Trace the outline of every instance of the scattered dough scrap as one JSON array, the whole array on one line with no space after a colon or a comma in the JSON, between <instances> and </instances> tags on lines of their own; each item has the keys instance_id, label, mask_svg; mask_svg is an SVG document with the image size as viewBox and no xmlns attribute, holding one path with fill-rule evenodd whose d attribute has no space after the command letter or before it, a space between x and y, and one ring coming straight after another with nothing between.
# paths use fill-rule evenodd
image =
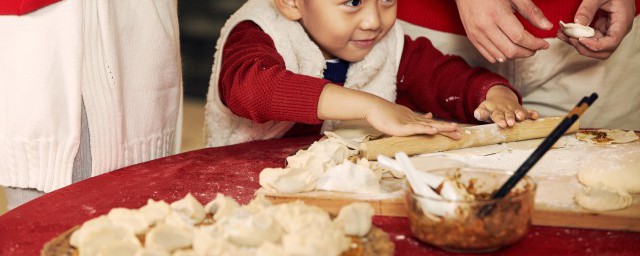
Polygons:
<instances>
[{"instance_id":1,"label":"scattered dough scrap","mask_svg":"<svg viewBox=\"0 0 640 256\"><path fill-rule=\"evenodd\" d=\"M592 143L598 144L627 143L635 141L639 138L634 131L624 131L617 129L600 129L596 130L583 130L576 133L576 138L580 140L585 141Z\"/></svg>"}]
</instances>

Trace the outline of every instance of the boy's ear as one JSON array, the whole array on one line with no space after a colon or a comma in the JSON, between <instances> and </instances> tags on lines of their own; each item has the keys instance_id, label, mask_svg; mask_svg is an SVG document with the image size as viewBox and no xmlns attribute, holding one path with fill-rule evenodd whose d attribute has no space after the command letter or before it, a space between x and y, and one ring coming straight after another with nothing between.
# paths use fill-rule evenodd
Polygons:
<instances>
[{"instance_id":1,"label":"boy's ear","mask_svg":"<svg viewBox=\"0 0 640 256\"><path fill-rule=\"evenodd\" d=\"M299 7L299 6L296 0L273 0L275 4L275 5L282 15L288 19L294 21L300 20L302 17Z\"/></svg>"}]
</instances>

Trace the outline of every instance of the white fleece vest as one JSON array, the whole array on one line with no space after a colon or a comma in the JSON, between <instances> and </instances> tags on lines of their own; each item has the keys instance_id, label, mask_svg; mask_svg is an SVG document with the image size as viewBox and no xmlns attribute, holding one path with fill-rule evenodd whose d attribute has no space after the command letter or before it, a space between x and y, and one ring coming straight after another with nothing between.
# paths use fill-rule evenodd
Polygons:
<instances>
[{"instance_id":1,"label":"white fleece vest","mask_svg":"<svg viewBox=\"0 0 640 256\"><path fill-rule=\"evenodd\" d=\"M293 126L295 122L279 121L271 121L260 123L235 115L220 100L219 88L218 84L222 61L223 47L230 33L237 24L249 20L254 22L273 39L276 49L285 61L286 69L295 73L314 77L321 78L326 67L326 62L320 49L309 37L298 22L289 20L281 15L270 0L248 0L226 23L222 30L217 44L205 113L206 126L205 130L207 146L221 146L257 140L262 140L281 137ZM404 42L404 35L400 26L396 24L362 61L350 65L344 87L368 92L393 102L396 98L396 85L397 73ZM335 121L325 121L322 130L331 130L335 125Z\"/></svg>"}]
</instances>

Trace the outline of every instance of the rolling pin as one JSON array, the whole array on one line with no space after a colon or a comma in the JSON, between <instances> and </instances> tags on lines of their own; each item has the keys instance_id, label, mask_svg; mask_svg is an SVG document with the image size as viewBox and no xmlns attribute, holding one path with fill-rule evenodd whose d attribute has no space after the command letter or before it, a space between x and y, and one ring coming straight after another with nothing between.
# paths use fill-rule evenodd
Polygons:
<instances>
[{"instance_id":1,"label":"rolling pin","mask_svg":"<svg viewBox=\"0 0 640 256\"><path fill-rule=\"evenodd\" d=\"M442 135L417 135L402 137L389 137L365 142L360 145L360 156L369 160L375 160L379 154L392 157L399 151L403 151L409 155L423 154L472 147L491 145L500 143L542 138L548 136L551 132L562 120L565 116L557 117L541 118L537 120L527 120L516 123L513 127L507 128L501 128L495 123L483 125L465 127L461 128L461 139L455 140ZM578 121L565 133L568 134L577 132L579 128Z\"/></svg>"}]
</instances>

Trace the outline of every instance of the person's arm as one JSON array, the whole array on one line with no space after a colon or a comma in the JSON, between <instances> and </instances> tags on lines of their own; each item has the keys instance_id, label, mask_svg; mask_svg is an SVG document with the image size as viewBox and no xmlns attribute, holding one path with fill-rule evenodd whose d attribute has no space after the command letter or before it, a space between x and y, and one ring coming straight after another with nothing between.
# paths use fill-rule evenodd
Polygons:
<instances>
[{"instance_id":1,"label":"person's arm","mask_svg":"<svg viewBox=\"0 0 640 256\"><path fill-rule=\"evenodd\" d=\"M233 30L224 46L222 69L219 84L221 99L231 111L237 115L259 122L274 120L292 121L314 124L320 123L324 120L348 120L365 119L375 128L389 135L402 136L416 134L434 134L439 133L454 138L458 138L457 125L433 120L430 115L417 115L407 108L388 101L369 93L345 88L331 83L327 80L296 74L286 70L284 61L275 48L271 38L252 22L243 22Z\"/></svg>"},{"instance_id":2,"label":"person's arm","mask_svg":"<svg viewBox=\"0 0 640 256\"><path fill-rule=\"evenodd\" d=\"M250 119L257 122L264 122L272 120L291 121L312 124L318 124L323 122L317 116L318 99L324 87L329 81L322 79L297 74L286 70L284 59L278 54L272 39L253 22L245 21L236 26L225 43L221 70L219 78L219 89L222 102L236 115Z\"/></svg>"},{"instance_id":3,"label":"person's arm","mask_svg":"<svg viewBox=\"0 0 640 256\"><path fill-rule=\"evenodd\" d=\"M491 63L499 62L503 62L509 59L528 57L534 55L536 51L549 48L549 44L541 38L537 38L527 31L516 17L514 11L518 12L535 27L540 29L547 30L551 29L553 26L538 7L530 0L456 0L457 5L460 17L468 37L471 42L482 55Z\"/></svg>"},{"instance_id":4,"label":"person's arm","mask_svg":"<svg viewBox=\"0 0 640 256\"><path fill-rule=\"evenodd\" d=\"M590 38L582 38L578 39L569 37L560 30L558 32L557 37L562 40L570 44L582 55L589 57L600 59L607 59L617 48L627 34L631 31L636 8L634 0L583 0L575 15L574 22L587 26L595 19L594 27L596 33L594 37ZM600 11L605 15L596 15Z\"/></svg>"},{"instance_id":5,"label":"person's arm","mask_svg":"<svg viewBox=\"0 0 640 256\"><path fill-rule=\"evenodd\" d=\"M407 35L404 47L398 75L398 103L408 106L419 111L433 113L436 118L472 123L494 121L502 127L511 126L518 120L523 120L527 118L538 118L534 111L526 111L520 104L521 98L517 91L502 77L481 68L472 68L460 57L443 54L433 47L430 41L425 38L417 38L414 42Z\"/></svg>"}]
</instances>

